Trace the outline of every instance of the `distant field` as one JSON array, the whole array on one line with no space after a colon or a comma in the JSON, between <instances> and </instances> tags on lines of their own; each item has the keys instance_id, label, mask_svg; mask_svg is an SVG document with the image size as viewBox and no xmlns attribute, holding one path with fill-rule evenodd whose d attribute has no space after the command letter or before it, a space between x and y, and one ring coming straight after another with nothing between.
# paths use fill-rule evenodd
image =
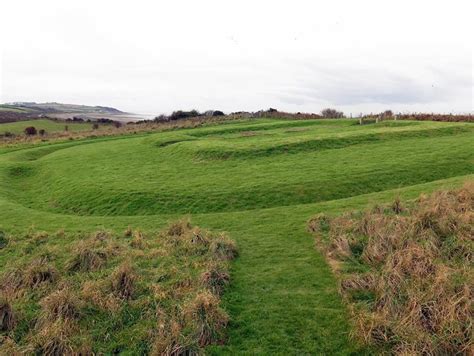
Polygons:
<instances>
[{"instance_id":1,"label":"distant field","mask_svg":"<svg viewBox=\"0 0 474 356\"><path fill-rule=\"evenodd\" d=\"M28 112L27 110L4 105L0 105L0 111L3 112L14 112L19 113Z\"/></svg>"},{"instance_id":2,"label":"distant field","mask_svg":"<svg viewBox=\"0 0 474 356\"><path fill-rule=\"evenodd\" d=\"M39 119L37 120L33 120L21 121L10 123L6 123L0 124L0 134L7 132L18 134L22 133L26 127L33 126L38 130L42 129L46 130L47 133L60 132L65 130L65 126L67 125L69 131L83 131L92 129L92 123L80 123L60 122L44 119Z\"/></svg>"},{"instance_id":3,"label":"distant field","mask_svg":"<svg viewBox=\"0 0 474 356\"><path fill-rule=\"evenodd\" d=\"M474 176L474 125L463 123L393 121L360 126L353 120L303 120L258 119L166 132L43 144L30 148L5 148L0 153L0 229L12 233L20 233L31 227L51 232L64 229L68 232L91 232L103 227L121 234L128 226L152 232L162 228L168 221L187 215L199 226L217 231L227 231L240 248L240 257L231 264L232 284L223 297L224 305L230 316L227 343L207 348L208 354L360 354L366 352L351 340L348 313L338 293L338 285L322 255L315 250L313 238L306 230L307 220L319 211L331 215L375 203L392 201L395 196L414 200L420 193L457 185ZM107 354L117 350L118 345L126 345L129 335L125 334L119 343L101 344L100 350ZM124 311L122 320L129 321L131 331L138 321Z\"/></svg>"}]
</instances>

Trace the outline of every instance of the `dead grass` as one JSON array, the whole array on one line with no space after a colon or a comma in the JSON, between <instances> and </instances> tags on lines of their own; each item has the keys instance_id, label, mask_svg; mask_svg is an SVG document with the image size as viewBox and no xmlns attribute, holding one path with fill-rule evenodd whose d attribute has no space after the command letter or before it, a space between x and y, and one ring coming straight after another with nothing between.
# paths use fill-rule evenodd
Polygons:
<instances>
[{"instance_id":1,"label":"dead grass","mask_svg":"<svg viewBox=\"0 0 474 356\"><path fill-rule=\"evenodd\" d=\"M92 271L97 270L105 266L109 257L110 252L103 247L99 245L93 240L84 240L86 241L81 241L76 245L75 250L74 256L67 262L67 270L75 272L80 271Z\"/></svg>"},{"instance_id":2,"label":"dead grass","mask_svg":"<svg viewBox=\"0 0 474 356\"><path fill-rule=\"evenodd\" d=\"M145 233L130 227L125 234L128 239L103 230L87 236L80 234L70 236L64 232L52 239L46 234L29 231L25 237L8 246L6 252L10 257L11 268L0 274L0 331L6 335L15 335L14 341L7 338L0 340L0 354L83 355L124 353L135 354L148 350L149 354L164 355L201 354L203 346L224 341L228 316L220 306L220 297L230 281L229 261L237 255L237 247L227 236L213 233L192 225L188 218L172 223L160 233Z\"/></svg>"},{"instance_id":3,"label":"dead grass","mask_svg":"<svg viewBox=\"0 0 474 356\"><path fill-rule=\"evenodd\" d=\"M125 262L117 268L114 272L111 277L111 289L119 298L124 299L131 299L133 296L136 289L136 284L138 277L134 269L129 262Z\"/></svg>"},{"instance_id":4,"label":"dead grass","mask_svg":"<svg viewBox=\"0 0 474 356\"><path fill-rule=\"evenodd\" d=\"M81 302L71 288L67 286L59 290L53 292L42 300L40 303L42 311L40 319L42 323L49 322L53 322L60 319L69 321L78 319L80 315Z\"/></svg>"},{"instance_id":5,"label":"dead grass","mask_svg":"<svg viewBox=\"0 0 474 356\"><path fill-rule=\"evenodd\" d=\"M208 291L204 291L196 295L194 299L184 305L184 316L189 325L194 325L197 340L200 347L222 341L223 336L222 333L228 322L228 316L220 307L220 300L216 295Z\"/></svg>"},{"instance_id":6,"label":"dead grass","mask_svg":"<svg viewBox=\"0 0 474 356\"><path fill-rule=\"evenodd\" d=\"M474 353L472 301L474 297L474 274L472 269L474 240L474 185L471 181L459 190L438 192L430 196L422 196L409 207L405 207L398 198L388 207L369 210L362 214L355 213L331 220L327 230L327 219L321 215L309 220L308 227L313 233L331 265L339 266L336 271L341 280L341 292L353 313L355 328L354 336L382 352L403 355L425 354L430 355L470 355Z\"/></svg>"},{"instance_id":7,"label":"dead grass","mask_svg":"<svg viewBox=\"0 0 474 356\"><path fill-rule=\"evenodd\" d=\"M0 331L5 332L11 331L14 328L16 324L16 320L14 312L10 302L4 297L0 297Z\"/></svg>"}]
</instances>

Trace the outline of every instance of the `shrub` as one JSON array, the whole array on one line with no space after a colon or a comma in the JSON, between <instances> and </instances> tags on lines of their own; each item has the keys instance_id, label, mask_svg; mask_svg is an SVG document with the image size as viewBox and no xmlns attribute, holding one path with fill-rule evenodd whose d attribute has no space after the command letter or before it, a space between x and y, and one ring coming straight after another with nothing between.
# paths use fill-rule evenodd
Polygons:
<instances>
[{"instance_id":1,"label":"shrub","mask_svg":"<svg viewBox=\"0 0 474 356\"><path fill-rule=\"evenodd\" d=\"M344 113L331 108L327 108L321 111L321 115L325 118L342 118L344 117Z\"/></svg>"},{"instance_id":2,"label":"shrub","mask_svg":"<svg viewBox=\"0 0 474 356\"><path fill-rule=\"evenodd\" d=\"M196 117L197 117L201 114L196 110L187 111L177 110L179 111L174 111L169 117L170 120L176 120L189 118Z\"/></svg>"},{"instance_id":3,"label":"shrub","mask_svg":"<svg viewBox=\"0 0 474 356\"><path fill-rule=\"evenodd\" d=\"M38 132L40 136L44 136L46 133L46 131L44 129L40 129Z\"/></svg>"},{"instance_id":4,"label":"shrub","mask_svg":"<svg viewBox=\"0 0 474 356\"><path fill-rule=\"evenodd\" d=\"M92 129L95 130L99 129L99 124L97 123L93 123L92 125Z\"/></svg>"},{"instance_id":5,"label":"shrub","mask_svg":"<svg viewBox=\"0 0 474 356\"><path fill-rule=\"evenodd\" d=\"M212 116L225 116L225 113L219 110L216 110L212 112Z\"/></svg>"},{"instance_id":6,"label":"shrub","mask_svg":"<svg viewBox=\"0 0 474 356\"><path fill-rule=\"evenodd\" d=\"M31 126L27 127L24 130L25 135L30 136L36 135L37 133L37 131L35 127Z\"/></svg>"}]
</instances>

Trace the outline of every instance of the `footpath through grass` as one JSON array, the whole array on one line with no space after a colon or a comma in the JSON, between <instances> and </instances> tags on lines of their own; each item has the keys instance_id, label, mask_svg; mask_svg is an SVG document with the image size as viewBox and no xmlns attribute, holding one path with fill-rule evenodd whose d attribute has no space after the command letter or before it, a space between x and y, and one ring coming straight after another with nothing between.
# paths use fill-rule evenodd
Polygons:
<instances>
[{"instance_id":1,"label":"footpath through grass","mask_svg":"<svg viewBox=\"0 0 474 356\"><path fill-rule=\"evenodd\" d=\"M141 137L69 146L49 145L44 152L40 147L0 154L0 228L9 232L20 232L31 226L41 230L93 231L103 227L120 232L130 225L147 231L156 230L177 217L190 215L194 223L203 227L226 232L239 244L240 256L231 266L231 287L223 297L225 306L230 315L229 338L225 345L211 347L208 352L218 354L346 354L363 351L347 337L350 330L346 311L337 292L337 285L322 256L314 249L312 237L306 231L306 220L319 211L333 214L352 209L361 209L371 203L391 201L397 195L411 199L423 192L459 184L473 173L472 127L464 124L410 123L358 126L351 121L301 121L263 120L157 134ZM333 144L320 146L317 140L332 140ZM252 149L265 154L248 156ZM337 143L338 136L345 141L343 146ZM219 151L233 154L210 154Z\"/></svg>"}]
</instances>

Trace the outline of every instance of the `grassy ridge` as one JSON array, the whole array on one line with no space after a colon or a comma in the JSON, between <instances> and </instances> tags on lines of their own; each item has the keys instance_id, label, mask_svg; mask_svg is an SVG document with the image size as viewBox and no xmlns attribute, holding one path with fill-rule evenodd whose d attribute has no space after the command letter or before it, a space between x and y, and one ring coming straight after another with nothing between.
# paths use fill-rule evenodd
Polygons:
<instances>
[{"instance_id":1,"label":"grassy ridge","mask_svg":"<svg viewBox=\"0 0 474 356\"><path fill-rule=\"evenodd\" d=\"M337 285L323 257L312 249L313 242L305 230L306 220L316 211L335 213L348 209L363 208L368 202L392 200L397 193L412 199L421 192L460 183L473 172L472 133L470 126L428 122L358 126L349 121L310 120L302 122L277 120L243 122L97 142L90 140L47 149L19 150L0 154L0 228L10 231L21 231L32 225L43 230L90 231L102 227L122 232L129 224L150 231L183 214L191 213L194 222L205 227L229 232L241 248L241 256L233 263L231 273L233 283L223 299L231 320L227 345L208 349L212 353L287 353L346 354L360 349L349 340L347 314L337 292ZM358 137L374 133L382 137L374 142L361 142L345 147L328 147L322 150L308 148L290 154L278 152L262 155L209 159L198 156L200 152L218 147L224 151L261 150L315 140L329 140L352 135ZM384 140L385 136L402 131L401 138ZM449 131L441 135L433 134L437 129Z\"/></svg>"}]
</instances>

